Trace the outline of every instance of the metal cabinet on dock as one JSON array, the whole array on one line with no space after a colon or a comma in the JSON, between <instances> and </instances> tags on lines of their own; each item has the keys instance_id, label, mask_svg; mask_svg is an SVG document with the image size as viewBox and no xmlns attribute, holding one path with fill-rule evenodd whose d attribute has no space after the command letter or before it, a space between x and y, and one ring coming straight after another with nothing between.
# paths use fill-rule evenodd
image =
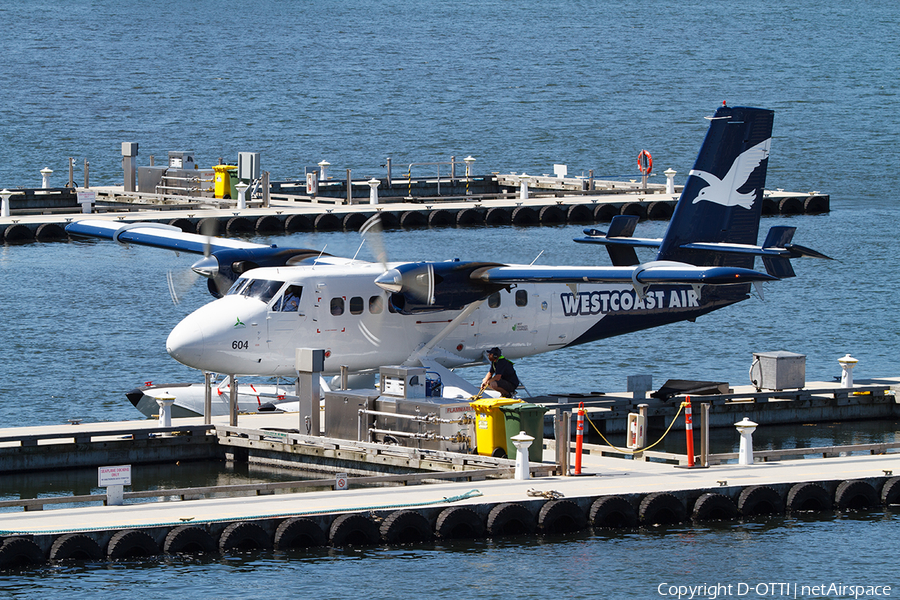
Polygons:
<instances>
[{"instance_id":1,"label":"metal cabinet on dock","mask_svg":"<svg viewBox=\"0 0 900 600\"><path fill-rule=\"evenodd\" d=\"M802 389L805 385L805 355L783 351L753 353L754 359L750 369L750 378L753 384L758 390L765 389L778 391L788 389Z\"/></svg>"}]
</instances>

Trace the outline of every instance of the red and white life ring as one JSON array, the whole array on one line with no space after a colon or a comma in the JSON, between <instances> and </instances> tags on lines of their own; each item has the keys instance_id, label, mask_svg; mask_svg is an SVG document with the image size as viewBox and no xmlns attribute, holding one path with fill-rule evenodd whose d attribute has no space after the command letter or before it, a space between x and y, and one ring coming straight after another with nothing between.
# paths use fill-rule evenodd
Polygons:
<instances>
[{"instance_id":1,"label":"red and white life ring","mask_svg":"<svg viewBox=\"0 0 900 600\"><path fill-rule=\"evenodd\" d=\"M647 150L642 150L639 154L637 160L637 164L640 171L643 175L648 175L652 170L653 163L651 154Z\"/></svg>"}]
</instances>

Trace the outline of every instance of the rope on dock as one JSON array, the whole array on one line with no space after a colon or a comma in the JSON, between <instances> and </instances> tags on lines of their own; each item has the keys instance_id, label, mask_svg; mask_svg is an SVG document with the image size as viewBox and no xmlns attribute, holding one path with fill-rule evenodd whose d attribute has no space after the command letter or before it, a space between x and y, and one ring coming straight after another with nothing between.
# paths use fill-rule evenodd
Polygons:
<instances>
[{"instance_id":1,"label":"rope on dock","mask_svg":"<svg viewBox=\"0 0 900 600\"><path fill-rule=\"evenodd\" d=\"M686 406L686 402L682 402L676 414L663 434L657 441L650 445L645 447L632 450L619 448L610 443L599 430L587 414L585 415L588 421L597 433L609 447L624 454L632 455L644 452L652 448L661 443L671 430L685 406Z\"/></svg>"}]
</instances>

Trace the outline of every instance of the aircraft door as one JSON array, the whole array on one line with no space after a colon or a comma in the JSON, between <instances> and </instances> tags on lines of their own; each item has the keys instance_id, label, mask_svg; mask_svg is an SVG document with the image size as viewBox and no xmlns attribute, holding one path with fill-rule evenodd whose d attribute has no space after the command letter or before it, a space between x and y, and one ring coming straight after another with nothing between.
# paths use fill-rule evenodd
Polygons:
<instances>
[{"instance_id":1,"label":"aircraft door","mask_svg":"<svg viewBox=\"0 0 900 600\"><path fill-rule=\"evenodd\" d=\"M547 295L550 303L549 310L549 324L547 328L547 344L551 349L561 347L573 341L573 334L575 317L571 315L566 314L564 302L570 300L575 294L567 291L565 292L555 291Z\"/></svg>"},{"instance_id":2,"label":"aircraft door","mask_svg":"<svg viewBox=\"0 0 900 600\"><path fill-rule=\"evenodd\" d=\"M296 346L292 341L296 339L305 328L307 318L306 311L310 303L307 298L303 298L303 286L290 284L271 302L267 315L268 339L271 349L277 351L282 348Z\"/></svg>"}]
</instances>

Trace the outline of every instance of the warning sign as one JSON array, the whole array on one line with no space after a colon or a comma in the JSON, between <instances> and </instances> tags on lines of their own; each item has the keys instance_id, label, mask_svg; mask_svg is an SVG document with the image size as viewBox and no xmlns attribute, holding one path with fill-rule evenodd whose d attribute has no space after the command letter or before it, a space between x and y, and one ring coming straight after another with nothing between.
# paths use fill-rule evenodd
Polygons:
<instances>
[{"instance_id":1,"label":"warning sign","mask_svg":"<svg viewBox=\"0 0 900 600\"><path fill-rule=\"evenodd\" d=\"M339 473L336 477L335 486L335 490L344 490L348 489L349 483L348 477L347 473Z\"/></svg>"}]
</instances>

